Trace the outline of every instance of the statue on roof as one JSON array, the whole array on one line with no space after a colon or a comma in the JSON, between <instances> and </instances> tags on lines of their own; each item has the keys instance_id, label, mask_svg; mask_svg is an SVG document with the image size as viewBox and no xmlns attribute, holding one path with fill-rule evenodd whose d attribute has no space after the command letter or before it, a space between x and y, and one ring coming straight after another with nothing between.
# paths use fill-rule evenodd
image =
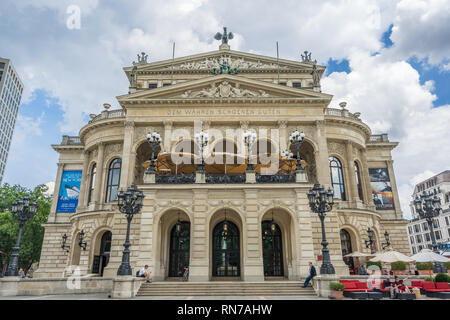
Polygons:
<instances>
[{"instance_id":1,"label":"statue on roof","mask_svg":"<svg viewBox=\"0 0 450 320\"><path fill-rule=\"evenodd\" d=\"M233 38L234 36L232 32L227 33L227 27L223 27L224 30L222 35L220 32L217 32L215 36L213 37L217 40L222 40L222 44L228 44L228 40L234 39Z\"/></svg>"},{"instance_id":2,"label":"statue on roof","mask_svg":"<svg viewBox=\"0 0 450 320\"><path fill-rule=\"evenodd\" d=\"M312 61L311 54L311 52L305 51L304 50L304 54L301 54L302 62L315 63L318 61L316 60Z\"/></svg>"},{"instance_id":3,"label":"statue on roof","mask_svg":"<svg viewBox=\"0 0 450 320\"><path fill-rule=\"evenodd\" d=\"M138 60L138 62L133 61L133 65L136 64L147 63L148 55L144 53L146 52L141 52L141 54L137 54Z\"/></svg>"}]
</instances>

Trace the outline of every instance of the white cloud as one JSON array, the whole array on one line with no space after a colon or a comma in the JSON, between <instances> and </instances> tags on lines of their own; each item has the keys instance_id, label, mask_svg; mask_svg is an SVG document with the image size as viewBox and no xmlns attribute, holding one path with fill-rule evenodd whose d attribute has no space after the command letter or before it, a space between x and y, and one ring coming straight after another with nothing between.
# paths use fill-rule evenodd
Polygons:
<instances>
[{"instance_id":1,"label":"white cloud","mask_svg":"<svg viewBox=\"0 0 450 320\"><path fill-rule=\"evenodd\" d=\"M392 152L397 182L403 211L405 215L409 216L409 202L416 180L431 176L433 172L440 172L447 168L450 154L450 147L447 140L450 135L450 105L441 106L437 108L432 108L433 102L437 97L430 91L434 89L433 81L427 82L423 85L420 84L418 72L405 61L390 60L391 56L382 54L373 56L363 52L357 52L349 56L352 73L333 73L323 80L323 91L335 94L331 106L336 107L341 100L347 101L349 110L361 112L361 117L371 128L373 133L381 133L388 132L391 141L400 141L399 146Z\"/></svg>"},{"instance_id":2,"label":"white cloud","mask_svg":"<svg viewBox=\"0 0 450 320\"><path fill-rule=\"evenodd\" d=\"M391 38L394 43L393 49L393 53L402 59L407 59L412 56L416 56L420 59L428 58L428 62L432 64L438 64L449 58L450 52L450 0L402 0L397 5L395 18Z\"/></svg>"}]
</instances>

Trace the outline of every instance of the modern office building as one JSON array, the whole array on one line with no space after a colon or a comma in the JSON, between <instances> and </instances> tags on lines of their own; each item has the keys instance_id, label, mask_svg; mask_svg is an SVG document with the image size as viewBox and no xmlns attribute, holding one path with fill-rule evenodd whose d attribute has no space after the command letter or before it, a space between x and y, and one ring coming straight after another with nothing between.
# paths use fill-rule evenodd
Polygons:
<instances>
[{"instance_id":1,"label":"modern office building","mask_svg":"<svg viewBox=\"0 0 450 320\"><path fill-rule=\"evenodd\" d=\"M321 92L320 78L326 70L305 53L298 62L231 50L226 42L215 51L150 63L144 54L124 71L130 82L128 93L117 98L121 108L112 109L107 103L103 112L91 115L91 120L80 129L78 137L64 136L61 143L52 147L59 155L53 204L47 223L39 268L34 277L60 277L69 266L80 268L81 275L94 274L110 277L117 275L127 230L126 216L118 211L118 192L135 184L145 195L142 211L131 221L131 266L135 271L148 263L154 280L178 280L185 266L190 267L189 281L233 280L262 281L274 279L299 280L307 277L310 261L320 266L322 258L322 236L320 218L310 210L307 194L316 182L334 190L334 206L325 218L325 229L332 262L337 274L349 275L349 266L342 256L355 250L368 253L383 250L384 232L389 232L392 249L409 254L406 230L398 195L391 152L399 143L389 141L387 134L373 134L357 112L351 113L342 102L339 108L329 108L333 96ZM147 140L148 132L159 132L162 142L152 150ZM305 134L298 154L289 136L297 131ZM202 150L196 139L201 131L209 134L209 140ZM256 143L249 147L243 138L249 130L254 130ZM155 157L155 170L147 171L152 153ZM296 168L300 158L304 170ZM371 235L371 247L365 246Z\"/></svg>"},{"instance_id":2,"label":"modern office building","mask_svg":"<svg viewBox=\"0 0 450 320\"><path fill-rule=\"evenodd\" d=\"M411 250L411 253L415 254L424 248L428 248L431 244L431 239L429 227L425 219L421 219L419 215L416 211L413 202L416 196L420 196L425 190L427 193L431 192L437 196L441 201L441 206L442 210L440 216L433 219L433 225L436 241L438 243L445 244L450 242L450 170L446 170L417 184L414 189L410 206L413 218L407 226L409 242Z\"/></svg>"},{"instance_id":3,"label":"modern office building","mask_svg":"<svg viewBox=\"0 0 450 320\"><path fill-rule=\"evenodd\" d=\"M0 58L0 185L1 185L7 162L9 151L17 117L20 103L23 91L23 85L18 75L9 59Z\"/></svg>"}]
</instances>

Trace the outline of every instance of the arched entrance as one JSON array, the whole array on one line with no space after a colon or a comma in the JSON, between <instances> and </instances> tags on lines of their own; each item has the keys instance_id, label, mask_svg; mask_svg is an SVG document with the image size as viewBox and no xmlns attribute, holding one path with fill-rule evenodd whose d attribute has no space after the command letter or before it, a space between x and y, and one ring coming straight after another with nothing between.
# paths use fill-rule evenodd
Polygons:
<instances>
[{"instance_id":1,"label":"arched entrance","mask_svg":"<svg viewBox=\"0 0 450 320\"><path fill-rule=\"evenodd\" d=\"M189 266L190 244L190 222L186 221L181 221L172 227L171 234L170 242L169 261L169 277L182 277L183 275L184 267Z\"/></svg>"},{"instance_id":2,"label":"arched entrance","mask_svg":"<svg viewBox=\"0 0 450 320\"><path fill-rule=\"evenodd\" d=\"M262 238L263 254L264 272L264 276L284 276L283 259L282 253L283 249L282 244L282 236L280 227L275 222L271 221L262 221Z\"/></svg>"},{"instance_id":3,"label":"arched entrance","mask_svg":"<svg viewBox=\"0 0 450 320\"><path fill-rule=\"evenodd\" d=\"M240 236L238 227L230 221L225 220L220 222L214 227L212 241L213 241L212 274L213 277L240 277Z\"/></svg>"},{"instance_id":4,"label":"arched entrance","mask_svg":"<svg viewBox=\"0 0 450 320\"><path fill-rule=\"evenodd\" d=\"M105 231L102 236L101 239L99 249L99 254L94 256L92 269L92 273L100 274L100 276L103 276L103 272L105 267L108 265L110 256L111 246L112 235L111 231Z\"/></svg>"},{"instance_id":5,"label":"arched entrance","mask_svg":"<svg viewBox=\"0 0 450 320\"><path fill-rule=\"evenodd\" d=\"M353 252L352 245L351 237L349 232L345 229L341 229L340 232L340 236L342 252L343 260L348 267L352 270L354 269L354 261L352 257L344 257L344 256Z\"/></svg>"}]
</instances>

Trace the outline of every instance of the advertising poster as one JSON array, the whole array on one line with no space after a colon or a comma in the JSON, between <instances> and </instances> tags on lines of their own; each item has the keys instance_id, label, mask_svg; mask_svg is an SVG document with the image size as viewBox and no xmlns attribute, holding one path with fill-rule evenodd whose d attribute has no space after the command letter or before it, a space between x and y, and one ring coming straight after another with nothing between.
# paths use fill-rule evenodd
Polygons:
<instances>
[{"instance_id":1,"label":"advertising poster","mask_svg":"<svg viewBox=\"0 0 450 320\"><path fill-rule=\"evenodd\" d=\"M82 171L64 171L62 175L61 182L59 189L58 201L57 206L56 213L74 213L77 207L81 181Z\"/></svg>"},{"instance_id":2,"label":"advertising poster","mask_svg":"<svg viewBox=\"0 0 450 320\"><path fill-rule=\"evenodd\" d=\"M369 168L369 172L371 184L373 200L377 210L394 210L394 204L393 195L388 172L387 168Z\"/></svg>"}]
</instances>

